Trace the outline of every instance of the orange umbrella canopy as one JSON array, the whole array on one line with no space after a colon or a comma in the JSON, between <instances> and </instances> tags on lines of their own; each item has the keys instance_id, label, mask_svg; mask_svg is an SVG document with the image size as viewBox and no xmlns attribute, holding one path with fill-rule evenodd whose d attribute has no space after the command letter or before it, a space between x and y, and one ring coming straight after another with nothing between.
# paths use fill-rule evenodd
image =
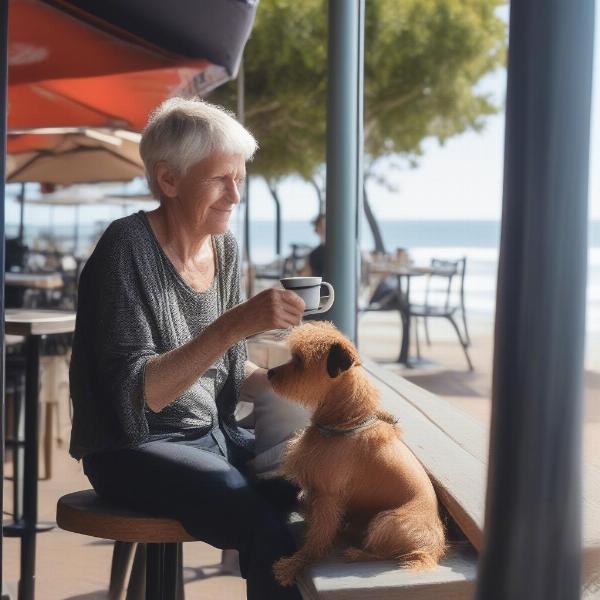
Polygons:
<instances>
[{"instance_id":1,"label":"orange umbrella canopy","mask_svg":"<svg viewBox=\"0 0 600 600\"><path fill-rule=\"evenodd\" d=\"M127 181L144 175L144 168L139 153L139 134L122 130L110 131L83 129L41 129L15 134L9 134L7 141L8 158L7 163L6 178L7 182L29 182L36 181L64 185L110 181Z\"/></svg>"},{"instance_id":2,"label":"orange umbrella canopy","mask_svg":"<svg viewBox=\"0 0 600 600\"><path fill-rule=\"evenodd\" d=\"M9 5L9 97L8 128L84 126L142 129L150 111L165 98L174 95L203 95L235 74L254 18L255 2L240 0L130 0L125 3L114 0L56 0L48 3L38 0L10 0Z\"/></svg>"},{"instance_id":3,"label":"orange umbrella canopy","mask_svg":"<svg viewBox=\"0 0 600 600\"><path fill-rule=\"evenodd\" d=\"M49 80L29 84L9 85L8 130L29 128L79 126L122 128L140 130L144 127L150 111L168 97L176 95L186 96L201 95L227 79L224 75L210 79L215 73L189 68L174 68L88 78ZM200 75L204 77L199 81L205 85L196 85Z\"/></svg>"}]
</instances>

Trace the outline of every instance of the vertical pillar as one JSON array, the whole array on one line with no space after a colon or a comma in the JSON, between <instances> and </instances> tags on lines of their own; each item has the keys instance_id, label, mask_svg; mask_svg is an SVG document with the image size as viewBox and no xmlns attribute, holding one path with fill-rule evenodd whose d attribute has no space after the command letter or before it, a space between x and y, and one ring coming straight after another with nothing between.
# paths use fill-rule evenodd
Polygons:
<instances>
[{"instance_id":1,"label":"vertical pillar","mask_svg":"<svg viewBox=\"0 0 600 600\"><path fill-rule=\"evenodd\" d=\"M362 192L362 163L360 159L362 148L362 31L364 27L364 0L329 0L328 83L327 106L327 163L325 279L334 286L336 293L336 302L326 318L332 320L342 332L355 342L356 336L357 260L358 253L357 222L359 196Z\"/></svg>"},{"instance_id":2,"label":"vertical pillar","mask_svg":"<svg viewBox=\"0 0 600 600\"><path fill-rule=\"evenodd\" d=\"M594 15L594 0L525 0L511 3L503 211L496 314L492 420L484 547L481 558L477 595L480 600L568 600L580 597L581 543L581 469L582 389L585 319L588 174Z\"/></svg>"},{"instance_id":3,"label":"vertical pillar","mask_svg":"<svg viewBox=\"0 0 600 600\"><path fill-rule=\"evenodd\" d=\"M1 269L0 292L0 323L4 323L5 288L4 284L5 246L5 184L6 160L6 140L8 101L8 0L0 0L0 174L1 178L0 187L0 265ZM4 444L5 386L5 358L4 325L0 329L0 403L0 472L2 484L4 483ZM1 567L3 563L2 558L2 530L0 527L0 589L2 580ZM0 494L0 514L3 514L3 501Z\"/></svg>"}]
</instances>

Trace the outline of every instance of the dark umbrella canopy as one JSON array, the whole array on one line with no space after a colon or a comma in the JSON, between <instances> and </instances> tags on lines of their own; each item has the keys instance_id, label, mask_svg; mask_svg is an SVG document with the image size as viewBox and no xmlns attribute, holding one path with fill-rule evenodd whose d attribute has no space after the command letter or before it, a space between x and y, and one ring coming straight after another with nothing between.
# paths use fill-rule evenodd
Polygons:
<instances>
[{"instance_id":1,"label":"dark umbrella canopy","mask_svg":"<svg viewBox=\"0 0 600 600\"><path fill-rule=\"evenodd\" d=\"M167 97L204 95L236 74L253 21L256 4L245 0L202 0L102 2L11 0L9 34L9 100L8 129L78 126L122 128L140 130L145 125L149 112Z\"/></svg>"},{"instance_id":2,"label":"dark umbrella canopy","mask_svg":"<svg viewBox=\"0 0 600 600\"><path fill-rule=\"evenodd\" d=\"M131 0L125 2L120 0L9 0L9 84L16 84L77 77L89 77L156 69L177 66L192 66L198 59L221 67L231 76L235 76L255 16L256 2L251 0Z\"/></svg>"},{"instance_id":3,"label":"dark umbrella canopy","mask_svg":"<svg viewBox=\"0 0 600 600\"><path fill-rule=\"evenodd\" d=\"M82 20L86 14L136 36L155 46L179 56L204 58L213 64L223 66L231 77L237 73L244 45L250 33L258 0L180 0L176 2L159 0L76 0L47 2L67 12L71 11Z\"/></svg>"}]
</instances>

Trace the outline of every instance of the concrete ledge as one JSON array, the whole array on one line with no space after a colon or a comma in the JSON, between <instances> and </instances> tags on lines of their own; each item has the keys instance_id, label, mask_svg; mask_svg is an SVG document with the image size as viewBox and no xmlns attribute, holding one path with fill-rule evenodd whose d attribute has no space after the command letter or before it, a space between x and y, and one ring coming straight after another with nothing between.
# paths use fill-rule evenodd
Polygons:
<instances>
[{"instance_id":1,"label":"concrete ledge","mask_svg":"<svg viewBox=\"0 0 600 600\"><path fill-rule=\"evenodd\" d=\"M467 543L456 543L440 565L434 569L426 571L418 571L403 569L393 562L352 563L344 562L339 553L313 567L302 576L298 583L304 600L466 600L472 598L476 579L477 561L476 554Z\"/></svg>"}]
</instances>

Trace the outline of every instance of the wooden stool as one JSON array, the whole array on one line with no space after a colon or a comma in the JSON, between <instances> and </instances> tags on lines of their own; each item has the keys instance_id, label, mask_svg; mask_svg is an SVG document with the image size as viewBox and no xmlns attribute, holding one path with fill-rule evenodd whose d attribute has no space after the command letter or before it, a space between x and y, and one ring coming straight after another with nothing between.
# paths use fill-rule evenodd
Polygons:
<instances>
[{"instance_id":1,"label":"wooden stool","mask_svg":"<svg viewBox=\"0 0 600 600\"><path fill-rule=\"evenodd\" d=\"M173 519L153 517L112 505L100 499L93 489L68 494L60 498L57 505L57 525L64 530L117 542L114 549L111 573L110 598L118 598L121 594L134 545L138 545L126 598L153 600L183 600L183 582L182 543L196 540L187 533L179 522Z\"/></svg>"}]
</instances>

